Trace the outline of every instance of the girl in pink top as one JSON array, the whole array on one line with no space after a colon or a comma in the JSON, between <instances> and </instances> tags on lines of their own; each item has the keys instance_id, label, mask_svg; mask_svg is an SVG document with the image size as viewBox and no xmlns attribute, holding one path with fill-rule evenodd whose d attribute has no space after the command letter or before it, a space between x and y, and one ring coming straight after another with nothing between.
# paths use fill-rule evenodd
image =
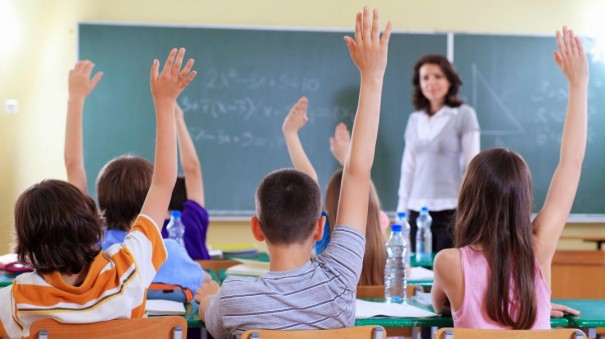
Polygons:
<instances>
[{"instance_id":1,"label":"girl in pink top","mask_svg":"<svg viewBox=\"0 0 605 339\"><path fill-rule=\"evenodd\" d=\"M567 114L562 137L559 163L553 175L548 193L542 209L532 223L531 219L532 205L531 178L527 165L520 155L505 149L491 149L480 153L470 163L461 187L454 228L455 248L441 251L435 259L434 266L435 275L432 296L433 306L438 313L452 313L455 327L514 329L549 328L551 263L557 243L571 209L579 181L586 146L588 65L581 41L564 25L562 35L558 30L556 36L558 50L554 54L554 59L567 79L569 87Z\"/></svg>"}]
</instances>

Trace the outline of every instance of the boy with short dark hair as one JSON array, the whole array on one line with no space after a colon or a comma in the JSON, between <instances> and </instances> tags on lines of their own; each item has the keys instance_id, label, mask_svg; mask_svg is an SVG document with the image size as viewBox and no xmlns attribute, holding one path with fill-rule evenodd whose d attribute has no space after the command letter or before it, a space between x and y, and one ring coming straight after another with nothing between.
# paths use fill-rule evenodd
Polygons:
<instances>
[{"instance_id":1,"label":"boy with short dark hair","mask_svg":"<svg viewBox=\"0 0 605 339\"><path fill-rule=\"evenodd\" d=\"M362 13L356 14L355 39L344 37L352 58L361 73L361 86L357 113L353 129L352 139L345 162L336 226L330 244L322 254L311 260L313 245L323 234L324 217L320 217L321 203L318 184L304 173L293 170L278 170L265 177L258 188L256 197L257 213L251 220L252 232L258 241L266 240L271 259L269 272L257 280L230 276L219 289L212 284L206 284L199 289L196 298L200 303L200 316L209 332L218 339L230 335L239 335L247 329L256 328L287 330L340 328L354 325L356 287L361 270L365 243L364 237L367 217L371 167L373 162L379 121L382 84L386 67L388 43L391 27L389 22L381 39L378 10L374 10L372 15L366 6Z\"/></svg>"},{"instance_id":2,"label":"boy with short dark hair","mask_svg":"<svg viewBox=\"0 0 605 339\"><path fill-rule=\"evenodd\" d=\"M163 221L177 173L176 150L176 135L174 113L176 98L195 76L196 72L190 72L194 60L189 60L181 71L185 51L173 49L169 55L161 75L158 74L159 62L155 60L151 69L151 89L156 111L157 124L155 166L151 186L141 210L122 246L113 246L107 251L100 251L98 246L102 224L93 201L80 189L72 184L57 180L44 181L29 188L19 197L15 210L16 248L21 261L33 267L36 271L19 275L11 285L0 290L0 337L27 337L32 323L39 319L52 318L65 323L87 323L122 318L144 317L145 313L145 292L166 256L159 227ZM84 102L75 102L68 105L80 105Z\"/></svg>"}]
</instances>

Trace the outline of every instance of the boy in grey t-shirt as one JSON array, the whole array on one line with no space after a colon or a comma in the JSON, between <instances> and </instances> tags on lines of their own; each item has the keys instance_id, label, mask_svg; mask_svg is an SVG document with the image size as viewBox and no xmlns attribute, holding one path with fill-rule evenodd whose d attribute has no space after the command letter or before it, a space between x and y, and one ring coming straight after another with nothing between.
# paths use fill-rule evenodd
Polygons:
<instances>
[{"instance_id":1,"label":"boy in grey t-shirt","mask_svg":"<svg viewBox=\"0 0 605 339\"><path fill-rule=\"evenodd\" d=\"M350 144L343 171L342 187L333 239L323 254L311 260L313 244L322 237L325 219L321 216L321 194L317 183L307 175L292 169L277 170L264 177L256 192L256 215L251 220L251 228L256 240L266 241L271 260L269 273L257 280L234 277L227 278L220 289L213 283L204 284L197 292L196 299L200 304L200 316L209 332L218 339L230 335L240 335L243 331L254 328L291 330L340 328L354 325L355 303L355 292L361 269L364 250L371 168L373 162L379 121L382 84L387 61L388 42L392 24L387 24L384 34L380 38L379 15L376 9L372 14L367 7L356 15L355 38L344 37L350 54L361 75L359 102Z\"/></svg>"}]
</instances>

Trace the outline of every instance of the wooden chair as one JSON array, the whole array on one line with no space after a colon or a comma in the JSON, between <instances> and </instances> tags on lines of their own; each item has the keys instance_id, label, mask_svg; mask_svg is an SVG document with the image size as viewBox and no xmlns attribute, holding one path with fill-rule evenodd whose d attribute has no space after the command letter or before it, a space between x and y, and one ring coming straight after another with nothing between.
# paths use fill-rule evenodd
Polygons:
<instances>
[{"instance_id":1,"label":"wooden chair","mask_svg":"<svg viewBox=\"0 0 605 339\"><path fill-rule=\"evenodd\" d=\"M490 330L478 329L456 328L441 328L436 333L434 339L477 339L492 338L496 339L501 338L530 339L577 339L586 338L585 334L581 330L573 329L536 330Z\"/></svg>"},{"instance_id":2,"label":"wooden chair","mask_svg":"<svg viewBox=\"0 0 605 339\"><path fill-rule=\"evenodd\" d=\"M212 272L218 279L217 283L221 284L224 279L224 270L230 267L240 264L240 262L233 260L195 260L204 270Z\"/></svg>"},{"instance_id":3,"label":"wooden chair","mask_svg":"<svg viewBox=\"0 0 605 339\"><path fill-rule=\"evenodd\" d=\"M75 339L106 338L119 339L142 338L154 338L179 339L187 337L187 324L184 317L176 316L159 316L155 317L131 319L121 319L85 324L73 324L61 323L52 319L43 319L34 322L30 328L30 338L37 339L44 339L67 338Z\"/></svg>"},{"instance_id":4,"label":"wooden chair","mask_svg":"<svg viewBox=\"0 0 605 339\"><path fill-rule=\"evenodd\" d=\"M242 335L240 339L281 339L285 337L289 339L372 339L386 339L386 333L383 327L379 326L360 326L356 327L324 330L295 330L291 331L285 330L268 330L254 329L245 331Z\"/></svg>"}]
</instances>

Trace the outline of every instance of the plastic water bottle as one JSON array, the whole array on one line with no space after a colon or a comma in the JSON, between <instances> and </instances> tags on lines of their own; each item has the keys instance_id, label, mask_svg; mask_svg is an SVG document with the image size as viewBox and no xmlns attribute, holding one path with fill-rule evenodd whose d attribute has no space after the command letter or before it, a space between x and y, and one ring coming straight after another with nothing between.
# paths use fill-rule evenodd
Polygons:
<instances>
[{"instance_id":1,"label":"plastic water bottle","mask_svg":"<svg viewBox=\"0 0 605 339\"><path fill-rule=\"evenodd\" d=\"M169 236L169 238L174 240L180 245L184 248L184 241L183 239L185 231L185 228L181 220L181 212L177 210L173 210L175 211L171 211L171 217L169 222L167 225L167 229Z\"/></svg>"},{"instance_id":2,"label":"plastic water bottle","mask_svg":"<svg viewBox=\"0 0 605 339\"><path fill-rule=\"evenodd\" d=\"M432 248L432 236L431 229L432 219L428 211L428 207L422 207L419 215L416 220L417 227L416 240L416 262L431 260Z\"/></svg>"},{"instance_id":3,"label":"plastic water bottle","mask_svg":"<svg viewBox=\"0 0 605 339\"><path fill-rule=\"evenodd\" d=\"M402 226L402 230L404 239L406 243L406 252L405 257L406 267L410 267L411 263L410 256L411 258L411 250L410 243L411 245L410 230L410 224L408 223L407 216L405 212L397 212L396 223Z\"/></svg>"},{"instance_id":4,"label":"plastic water bottle","mask_svg":"<svg viewBox=\"0 0 605 339\"><path fill-rule=\"evenodd\" d=\"M393 224L391 227L391 234L385 245L387 255L385 269L385 298L387 303L402 303L406 301L406 292L407 288L406 269L405 257L406 249L406 243L402 233L402 225L398 224Z\"/></svg>"}]
</instances>

